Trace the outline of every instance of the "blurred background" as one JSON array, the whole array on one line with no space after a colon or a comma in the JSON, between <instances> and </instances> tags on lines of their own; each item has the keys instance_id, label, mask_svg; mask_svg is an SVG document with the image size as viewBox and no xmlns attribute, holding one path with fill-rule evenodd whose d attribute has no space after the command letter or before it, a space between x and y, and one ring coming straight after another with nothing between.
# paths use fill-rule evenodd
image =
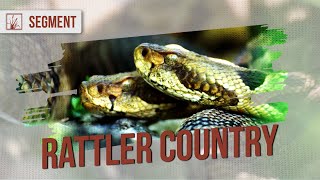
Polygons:
<instances>
[{"instance_id":1,"label":"blurred background","mask_svg":"<svg viewBox=\"0 0 320 180\"><path fill-rule=\"evenodd\" d=\"M290 0L265 0L255 1L251 0L201 1L183 0L175 1L136 0L101 1L92 2L75 0L67 1L28 1L17 0L13 1L0 1L0 10L13 9L81 9L83 17L82 34L75 35L57 34L0 34L0 124L1 130L0 163L0 178L91 178L202 178L272 179L295 178L320 178L318 167L320 167L319 141L320 133L319 129L320 81L319 71L320 67L319 58L320 2L313 0L296 1ZM153 163L127 166L109 166L93 167L93 161L92 151L86 151L86 168L68 168L53 170L41 170L41 139L51 134L51 130L46 126L25 127L19 123L25 108L44 105L48 96L42 92L19 94L15 91L17 84L16 79L18 75L49 70L47 64L62 59L70 49L74 52L79 52L82 61L93 61L97 58L102 59L101 72L109 74L131 70L133 66L132 61L118 61L117 57L111 57L113 61L109 61L108 51L123 53L125 49L130 49L136 42L119 41L115 43L95 45L86 41L182 32L237 27L245 27L220 31L204 31L181 37L181 34L165 35L154 41L173 42L177 39L190 49L200 53L232 60L254 33L245 26L266 24L271 28L282 28L288 36L286 44L271 47L274 51L281 51L282 55L274 65L275 69L281 69L289 72L288 85L286 91L291 93L278 96L274 99L289 102L289 109L287 120L280 125L275 142L274 156L268 157L264 154L260 157L244 158L246 157L222 159L199 161L195 159L185 162L177 160L171 163L163 163L159 157L159 146L157 141L153 141ZM70 72L77 76L76 66L69 64ZM75 44L61 45L61 43L84 42ZM118 151L114 156L119 157Z\"/></svg>"}]
</instances>

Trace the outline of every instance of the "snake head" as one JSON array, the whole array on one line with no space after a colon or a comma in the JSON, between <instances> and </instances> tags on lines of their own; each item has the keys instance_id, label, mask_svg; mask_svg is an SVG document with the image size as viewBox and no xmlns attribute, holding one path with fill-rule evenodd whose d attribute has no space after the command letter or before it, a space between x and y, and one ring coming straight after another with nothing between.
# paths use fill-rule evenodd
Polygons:
<instances>
[{"instance_id":1,"label":"snake head","mask_svg":"<svg viewBox=\"0 0 320 180\"><path fill-rule=\"evenodd\" d=\"M155 44L145 43L143 43L136 47L134 51L134 61L138 72L144 77L148 77L151 72L154 68L157 68L162 65L172 65L176 61L179 59L184 58L188 55L187 54L189 51L178 45L174 44L163 46Z\"/></svg>"},{"instance_id":2,"label":"snake head","mask_svg":"<svg viewBox=\"0 0 320 180\"><path fill-rule=\"evenodd\" d=\"M140 103L139 98L136 94L138 88L139 90L140 81L143 81L141 77L135 72L130 72L126 73L120 73L118 74L105 76L101 75L97 75L90 77L88 81L82 81L80 88L80 93L81 101L84 107L89 111L93 113L101 114L106 115L119 115L123 116L124 114L133 112L137 110L136 104Z\"/></svg>"},{"instance_id":3,"label":"snake head","mask_svg":"<svg viewBox=\"0 0 320 180\"><path fill-rule=\"evenodd\" d=\"M115 116L140 117L151 118L161 111L165 111L166 109L174 107L175 99L164 95L159 94L159 92L147 84L137 72L131 72L127 73L120 73L118 74L105 76L99 75L92 76L88 81L83 81L80 87L80 95L83 106L92 113L110 116Z\"/></svg>"},{"instance_id":4,"label":"snake head","mask_svg":"<svg viewBox=\"0 0 320 180\"><path fill-rule=\"evenodd\" d=\"M87 81L83 81L81 84L80 89L80 93L81 101L85 108L91 112L97 113L100 114L103 112L113 114L115 114L114 110L114 106L118 100L118 98L122 96L122 90L121 85L114 83L113 83L112 79L107 79L103 76L93 76Z\"/></svg>"},{"instance_id":5,"label":"snake head","mask_svg":"<svg viewBox=\"0 0 320 180\"><path fill-rule=\"evenodd\" d=\"M191 56L199 56L199 55L182 47L178 45L173 44L162 46L155 44L144 43L135 48L134 55L134 60L137 71L143 78L147 82L153 87L166 94L174 97L178 99L184 99L181 97L186 95L195 102L201 95L197 97L191 94L193 90L190 90L179 80L187 75L191 74L190 68L185 66L185 62L188 61L194 62L199 60Z\"/></svg>"}]
</instances>

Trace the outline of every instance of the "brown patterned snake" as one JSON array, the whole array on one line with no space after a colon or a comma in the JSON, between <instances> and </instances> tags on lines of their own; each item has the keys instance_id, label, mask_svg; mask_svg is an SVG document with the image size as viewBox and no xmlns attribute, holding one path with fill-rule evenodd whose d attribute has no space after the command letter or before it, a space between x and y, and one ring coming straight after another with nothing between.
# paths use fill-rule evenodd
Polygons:
<instances>
[{"instance_id":1,"label":"brown patterned snake","mask_svg":"<svg viewBox=\"0 0 320 180\"><path fill-rule=\"evenodd\" d=\"M88 81L84 81L81 86L81 97L82 103L86 109L93 113L101 114L109 116L117 116L132 117L150 120L165 119L172 119L188 117L186 123L179 128L188 129L200 128L221 127L241 126L258 125L259 123L258 119L247 115L232 113L219 109L206 109L209 107L199 104L191 103L173 98L153 88L142 79L137 72L129 72L106 76L93 76Z\"/></svg>"},{"instance_id":2,"label":"brown patterned snake","mask_svg":"<svg viewBox=\"0 0 320 180\"><path fill-rule=\"evenodd\" d=\"M177 45L162 46L158 45L145 43L137 47L134 53L135 63L138 72L123 73L107 76L94 76L81 84L81 99L85 108L94 113L109 115L118 115L148 119L161 118L161 119L186 117L194 113L191 117L187 118L180 129L186 129L220 127L243 126L256 125L273 120L276 121L284 117L281 110L269 104L265 104L258 106L253 106L250 98L250 94L274 90L269 87L269 79L271 75L265 72L243 68L224 60L209 58L187 50ZM282 83L280 79L278 83ZM203 111L200 109L208 109Z\"/></svg>"}]
</instances>

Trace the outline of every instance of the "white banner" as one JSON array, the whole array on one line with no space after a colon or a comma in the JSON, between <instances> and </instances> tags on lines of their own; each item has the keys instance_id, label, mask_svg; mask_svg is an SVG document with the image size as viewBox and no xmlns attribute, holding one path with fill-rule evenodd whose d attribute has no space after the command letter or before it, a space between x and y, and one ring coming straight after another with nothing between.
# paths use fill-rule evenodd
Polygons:
<instances>
[{"instance_id":1,"label":"white banner","mask_svg":"<svg viewBox=\"0 0 320 180\"><path fill-rule=\"evenodd\" d=\"M0 33L81 33L81 27L82 21L81 14L81 10L20 10L22 11L16 10L5 10L0 12Z\"/></svg>"}]
</instances>

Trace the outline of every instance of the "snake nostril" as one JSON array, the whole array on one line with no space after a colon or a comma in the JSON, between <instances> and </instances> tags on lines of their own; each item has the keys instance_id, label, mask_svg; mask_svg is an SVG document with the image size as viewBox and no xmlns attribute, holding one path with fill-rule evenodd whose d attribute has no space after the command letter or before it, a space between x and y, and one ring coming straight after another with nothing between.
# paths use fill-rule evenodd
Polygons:
<instances>
[{"instance_id":1,"label":"snake nostril","mask_svg":"<svg viewBox=\"0 0 320 180\"><path fill-rule=\"evenodd\" d=\"M148 54L149 50L148 48L143 48L141 53L144 58L147 54Z\"/></svg>"},{"instance_id":2,"label":"snake nostril","mask_svg":"<svg viewBox=\"0 0 320 180\"><path fill-rule=\"evenodd\" d=\"M98 92L101 94L103 91L103 85L102 84L98 84L97 87Z\"/></svg>"}]
</instances>

